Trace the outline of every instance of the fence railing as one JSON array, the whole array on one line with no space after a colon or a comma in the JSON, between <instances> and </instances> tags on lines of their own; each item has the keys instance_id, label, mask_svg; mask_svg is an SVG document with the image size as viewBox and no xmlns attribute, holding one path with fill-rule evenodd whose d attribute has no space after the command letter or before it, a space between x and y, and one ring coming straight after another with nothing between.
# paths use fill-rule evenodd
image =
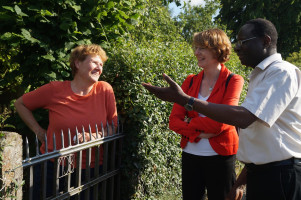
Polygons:
<instances>
[{"instance_id":1,"label":"fence railing","mask_svg":"<svg viewBox=\"0 0 301 200\"><path fill-rule=\"evenodd\" d=\"M39 150L38 139L36 136L35 145L35 156L29 157L29 143L27 137L25 143L25 158L22 162L23 174L25 174L25 183L23 187L23 199L83 199L87 200L92 199L111 200L120 199L120 173L121 157L122 139L124 136L122 128L118 122L117 130L112 122L111 130L107 129L107 136L104 135L105 131L102 123L99 132L97 124L95 127L96 133L96 139L87 141L83 127L81 134L76 127L76 134L73 139L69 129L68 134L67 146L64 139L64 132L61 133L61 138L56 138L53 133L53 151L47 152L47 138L45 135L45 153L41 154ZM56 141L61 140L62 148L57 150ZM83 135L83 142L79 143L79 134ZM89 139L93 134L89 125ZM85 155L85 169L83 169L83 155ZM102 158L102 166L100 163ZM52 171L51 175L48 171ZM108 122L106 127L109 127ZM11 170L13 172L16 168Z\"/></svg>"}]
</instances>

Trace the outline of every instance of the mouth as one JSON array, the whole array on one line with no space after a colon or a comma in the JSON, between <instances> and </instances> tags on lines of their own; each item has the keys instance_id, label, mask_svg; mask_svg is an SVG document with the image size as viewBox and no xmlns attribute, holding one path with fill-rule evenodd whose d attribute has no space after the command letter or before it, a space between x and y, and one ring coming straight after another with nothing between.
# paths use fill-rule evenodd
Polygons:
<instances>
[{"instance_id":1,"label":"mouth","mask_svg":"<svg viewBox=\"0 0 301 200\"><path fill-rule=\"evenodd\" d=\"M91 71L91 75L96 76L100 76L101 74L101 70L97 69L95 69Z\"/></svg>"}]
</instances>

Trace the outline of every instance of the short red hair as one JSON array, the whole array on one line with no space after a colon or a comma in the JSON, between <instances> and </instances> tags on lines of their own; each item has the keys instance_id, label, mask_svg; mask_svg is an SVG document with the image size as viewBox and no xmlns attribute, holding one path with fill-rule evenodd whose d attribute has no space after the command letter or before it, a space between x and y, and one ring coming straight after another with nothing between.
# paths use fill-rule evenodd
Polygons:
<instances>
[{"instance_id":1,"label":"short red hair","mask_svg":"<svg viewBox=\"0 0 301 200\"><path fill-rule=\"evenodd\" d=\"M193 48L198 47L210 49L215 55L218 61L221 63L228 61L231 53L231 43L228 37L225 33L225 32L219 29L211 29L200 32L194 33L193 40Z\"/></svg>"},{"instance_id":2,"label":"short red hair","mask_svg":"<svg viewBox=\"0 0 301 200\"><path fill-rule=\"evenodd\" d=\"M98 55L101 59L104 64L106 62L108 58L105 51L99 45L95 44L90 44L88 45L82 45L78 46L72 50L69 60L71 69L72 69L72 73L73 77L74 77L77 71L77 69L75 65L75 61L77 60L80 61L84 61L88 55Z\"/></svg>"}]
</instances>

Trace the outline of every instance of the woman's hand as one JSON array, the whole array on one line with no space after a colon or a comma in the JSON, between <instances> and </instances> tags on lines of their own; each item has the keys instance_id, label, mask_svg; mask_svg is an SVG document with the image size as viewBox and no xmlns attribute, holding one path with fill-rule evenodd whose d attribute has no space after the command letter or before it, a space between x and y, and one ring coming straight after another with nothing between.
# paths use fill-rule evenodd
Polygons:
<instances>
[{"instance_id":1,"label":"woman's hand","mask_svg":"<svg viewBox=\"0 0 301 200\"><path fill-rule=\"evenodd\" d=\"M36 134L38 139L41 143L45 142L45 136L47 133L48 132L44 129L40 127L36 132L35 130L35 134Z\"/></svg>"},{"instance_id":2,"label":"woman's hand","mask_svg":"<svg viewBox=\"0 0 301 200\"><path fill-rule=\"evenodd\" d=\"M97 139L96 134L97 133L93 133L91 134L92 138L90 140L90 133L86 132L85 133L85 142L86 142ZM84 142L83 135L81 132L79 135L78 133L78 137L79 143L83 143ZM102 137L102 133L100 131L99 133L98 138Z\"/></svg>"}]
</instances>

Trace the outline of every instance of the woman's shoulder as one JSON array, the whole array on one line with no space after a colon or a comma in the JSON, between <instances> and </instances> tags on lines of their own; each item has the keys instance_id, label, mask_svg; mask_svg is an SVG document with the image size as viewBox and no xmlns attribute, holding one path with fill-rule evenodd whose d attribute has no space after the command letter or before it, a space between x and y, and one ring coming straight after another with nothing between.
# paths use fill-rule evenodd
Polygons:
<instances>
[{"instance_id":1,"label":"woman's shoulder","mask_svg":"<svg viewBox=\"0 0 301 200\"><path fill-rule=\"evenodd\" d=\"M107 82L105 81L99 81L96 83L96 87L97 89L108 90L113 90L112 86Z\"/></svg>"}]
</instances>

